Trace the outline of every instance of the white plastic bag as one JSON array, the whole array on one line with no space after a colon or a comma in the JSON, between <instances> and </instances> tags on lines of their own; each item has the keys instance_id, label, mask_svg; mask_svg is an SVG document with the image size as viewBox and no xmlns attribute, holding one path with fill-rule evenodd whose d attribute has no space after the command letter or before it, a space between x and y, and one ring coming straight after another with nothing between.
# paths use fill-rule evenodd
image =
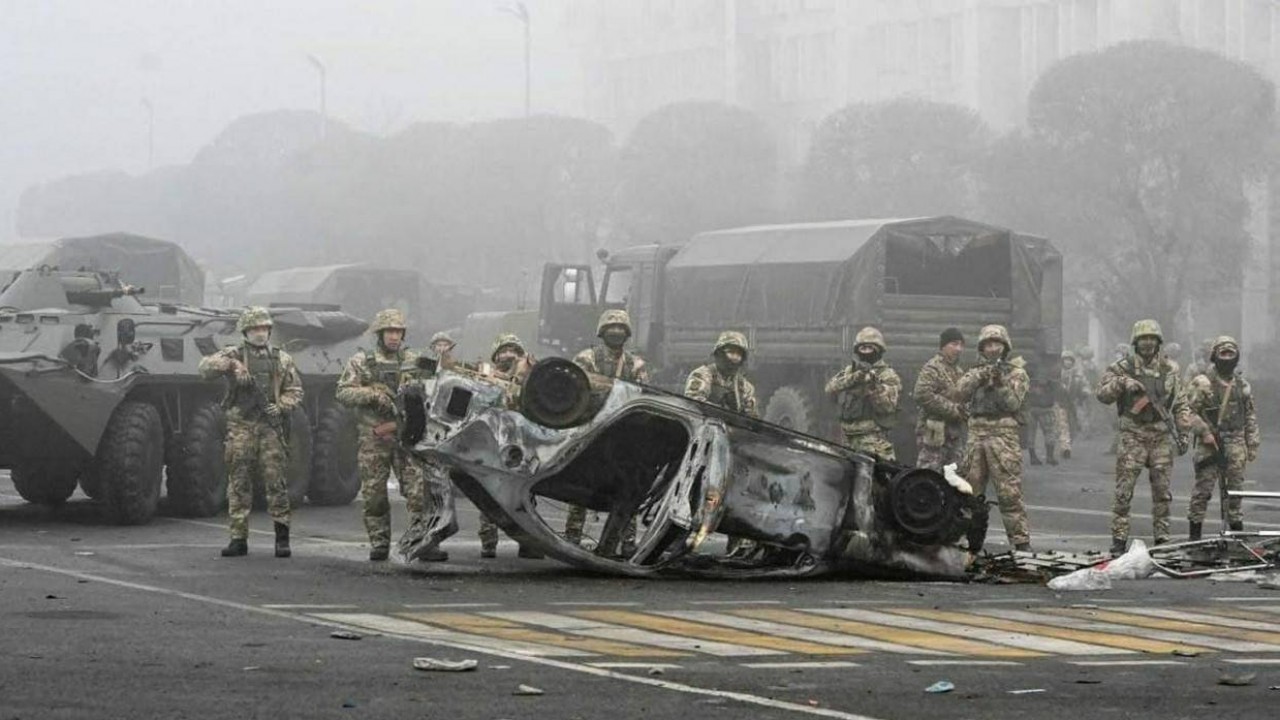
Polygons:
<instances>
[{"instance_id":1,"label":"white plastic bag","mask_svg":"<svg viewBox=\"0 0 1280 720\"><path fill-rule=\"evenodd\" d=\"M1084 568L1050 580L1048 584L1049 589L1066 591L1099 590L1110 589L1113 580L1145 579L1155 573L1156 568L1143 541L1135 539L1124 554L1107 562L1088 568Z\"/></svg>"},{"instance_id":2,"label":"white plastic bag","mask_svg":"<svg viewBox=\"0 0 1280 720\"><path fill-rule=\"evenodd\" d=\"M957 463L951 463L943 467L943 474L946 481L960 493L966 495L973 495L973 489L966 479L959 475L957 471Z\"/></svg>"}]
</instances>

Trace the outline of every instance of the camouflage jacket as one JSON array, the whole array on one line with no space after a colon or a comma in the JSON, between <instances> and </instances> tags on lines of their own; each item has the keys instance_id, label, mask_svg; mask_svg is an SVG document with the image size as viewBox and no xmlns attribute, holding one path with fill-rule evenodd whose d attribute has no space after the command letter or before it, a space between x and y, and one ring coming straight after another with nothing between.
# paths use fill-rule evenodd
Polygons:
<instances>
[{"instance_id":1,"label":"camouflage jacket","mask_svg":"<svg viewBox=\"0 0 1280 720\"><path fill-rule=\"evenodd\" d=\"M714 364L707 364L694 369L687 378L684 393L686 397L716 405L756 418L760 417L754 385L746 379L744 372L739 371L730 379L721 374Z\"/></svg>"},{"instance_id":2,"label":"camouflage jacket","mask_svg":"<svg viewBox=\"0 0 1280 720\"><path fill-rule=\"evenodd\" d=\"M1155 427L1163 427L1163 419L1152 405L1137 411L1137 402L1147 393L1132 386L1137 383L1148 386L1158 394L1171 414L1180 430L1188 430L1192 427L1193 421L1182 390L1177 363L1157 353L1153 363L1147 364L1137 355L1116 361L1106 369L1096 391L1097 400L1105 404L1116 405L1120 417L1119 427L1122 431Z\"/></svg>"},{"instance_id":3,"label":"camouflage jacket","mask_svg":"<svg viewBox=\"0 0 1280 720\"><path fill-rule=\"evenodd\" d=\"M1064 403L1079 404L1089 397L1088 382L1082 369L1078 366L1070 369L1063 368L1060 375L1061 397Z\"/></svg>"},{"instance_id":4,"label":"camouflage jacket","mask_svg":"<svg viewBox=\"0 0 1280 720\"><path fill-rule=\"evenodd\" d=\"M261 413L266 404L277 403L286 414L301 404L304 392L299 372L292 358L284 351L276 347L257 348L246 343L227 347L201 359L198 370L203 379L215 379L222 376L228 379L228 390L223 402L229 420L257 420L263 417ZM236 381L234 369L236 363L244 364L255 379L253 386L242 386Z\"/></svg>"},{"instance_id":5,"label":"camouflage jacket","mask_svg":"<svg viewBox=\"0 0 1280 720\"><path fill-rule=\"evenodd\" d=\"M391 403L403 385L423 380L423 373L415 366L420 353L404 348L395 353L388 353L379 347L372 351L357 351L348 362L337 384L336 397L338 402L354 410L358 426L364 431L378 424L398 419Z\"/></svg>"},{"instance_id":6,"label":"camouflage jacket","mask_svg":"<svg viewBox=\"0 0 1280 720\"><path fill-rule=\"evenodd\" d=\"M953 429L958 429L965 420L964 407L957 400L958 383L964 371L957 363L949 363L941 354L937 354L921 368L913 392L914 400L920 410L917 425L921 429L927 420L941 420Z\"/></svg>"},{"instance_id":7,"label":"camouflage jacket","mask_svg":"<svg viewBox=\"0 0 1280 720\"><path fill-rule=\"evenodd\" d=\"M643 359L631 352L623 350L620 355L615 355L613 351L603 345L597 345L582 351L574 358L574 362L585 371L641 384L650 384L650 378L648 368Z\"/></svg>"},{"instance_id":8,"label":"camouflage jacket","mask_svg":"<svg viewBox=\"0 0 1280 720\"><path fill-rule=\"evenodd\" d=\"M1001 428L1018 428L1030 382L1021 357L997 364L983 359L980 364L964 373L957 385L957 398L964 403L969 414L969 428L973 431Z\"/></svg>"},{"instance_id":9,"label":"camouflage jacket","mask_svg":"<svg viewBox=\"0 0 1280 720\"><path fill-rule=\"evenodd\" d=\"M844 368L826 383L825 393L836 396L842 429L846 435L861 435L891 429L895 423L902 386L900 377L883 359L870 366L852 364Z\"/></svg>"},{"instance_id":10,"label":"camouflage jacket","mask_svg":"<svg viewBox=\"0 0 1280 720\"><path fill-rule=\"evenodd\" d=\"M1250 449L1256 450L1260 444L1260 434L1251 386L1238 371L1231 380L1231 395L1226 397L1226 409L1221 409L1228 385L1211 366L1207 373L1200 374L1193 378L1186 389L1186 402L1196 424L1196 429L1202 432L1208 428L1227 435L1242 436Z\"/></svg>"}]
</instances>

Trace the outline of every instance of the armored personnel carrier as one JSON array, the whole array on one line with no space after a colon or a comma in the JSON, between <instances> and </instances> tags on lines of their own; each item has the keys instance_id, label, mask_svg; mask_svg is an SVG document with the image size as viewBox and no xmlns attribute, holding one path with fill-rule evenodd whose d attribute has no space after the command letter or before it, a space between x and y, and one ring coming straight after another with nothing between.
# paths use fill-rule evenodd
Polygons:
<instances>
[{"instance_id":1,"label":"armored personnel carrier","mask_svg":"<svg viewBox=\"0 0 1280 720\"><path fill-rule=\"evenodd\" d=\"M29 502L52 505L64 502L79 485L87 495L103 502L114 522L139 525L152 519L165 486L170 510L186 516L211 516L225 504L223 384L201 380L196 370L201 357L242 339L234 330L239 311L140 302L144 289L125 284L115 272L67 271L44 267L18 273L0 293L0 467L8 468L16 491ZM366 324L357 318L338 311L273 308L274 340L294 356L302 375L306 396L291 422L289 491L294 503L339 504L349 503L358 490L355 428L349 413L334 401L335 382Z\"/></svg>"}]
</instances>

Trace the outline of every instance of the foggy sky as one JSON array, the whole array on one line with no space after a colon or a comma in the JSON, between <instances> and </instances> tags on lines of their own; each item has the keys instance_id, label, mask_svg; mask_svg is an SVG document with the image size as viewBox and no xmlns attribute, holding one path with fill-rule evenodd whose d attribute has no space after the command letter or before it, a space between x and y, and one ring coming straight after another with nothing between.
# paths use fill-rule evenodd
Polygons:
<instances>
[{"instance_id":1,"label":"foggy sky","mask_svg":"<svg viewBox=\"0 0 1280 720\"><path fill-rule=\"evenodd\" d=\"M330 116L369 133L388 133L420 120L464 121L518 115L523 112L523 30L519 20L499 10L503 2L483 0L0 0L0 242L13 239L13 214L19 193L31 184L71 174L111 169L137 173L147 170L147 114L144 97L155 107L155 166L184 163L233 119L246 114L285 108L316 109L319 104L318 73L306 60L309 53L321 58L328 68L328 109ZM565 0L526 0L533 18L534 112L582 113L578 58L561 22Z\"/></svg>"}]
</instances>

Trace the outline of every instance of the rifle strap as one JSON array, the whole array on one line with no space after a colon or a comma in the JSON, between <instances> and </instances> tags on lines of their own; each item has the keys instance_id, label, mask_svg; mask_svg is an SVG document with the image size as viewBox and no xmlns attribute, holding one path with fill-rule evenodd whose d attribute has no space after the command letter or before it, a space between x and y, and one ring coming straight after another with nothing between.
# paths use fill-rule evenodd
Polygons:
<instances>
[{"instance_id":1,"label":"rifle strap","mask_svg":"<svg viewBox=\"0 0 1280 720\"><path fill-rule=\"evenodd\" d=\"M1234 388L1234 377L1230 382L1226 383L1226 387L1218 411L1215 425L1215 429L1220 428L1225 418L1226 411L1231 398L1232 392Z\"/></svg>"}]
</instances>

